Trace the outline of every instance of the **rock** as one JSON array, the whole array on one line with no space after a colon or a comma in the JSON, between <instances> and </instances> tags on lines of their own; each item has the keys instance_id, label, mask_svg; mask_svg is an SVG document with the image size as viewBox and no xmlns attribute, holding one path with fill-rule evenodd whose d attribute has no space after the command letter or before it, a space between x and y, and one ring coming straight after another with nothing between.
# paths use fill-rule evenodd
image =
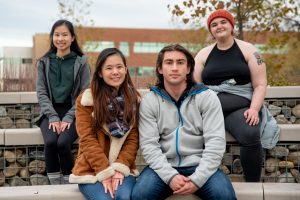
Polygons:
<instances>
[{"instance_id":1,"label":"rock","mask_svg":"<svg viewBox=\"0 0 300 200\"><path fill-rule=\"evenodd\" d=\"M275 118L278 124L289 124L290 122L283 116L285 115L277 115Z\"/></svg>"},{"instance_id":2,"label":"rock","mask_svg":"<svg viewBox=\"0 0 300 200\"><path fill-rule=\"evenodd\" d=\"M270 104L268 108L272 116L275 116L281 113L281 107L276 106L271 104L271 106Z\"/></svg>"},{"instance_id":3,"label":"rock","mask_svg":"<svg viewBox=\"0 0 300 200\"><path fill-rule=\"evenodd\" d=\"M26 119L30 120L31 118L31 114L29 110L23 110L12 108L8 108L7 111L9 117L16 119Z\"/></svg>"},{"instance_id":4,"label":"rock","mask_svg":"<svg viewBox=\"0 0 300 200\"><path fill-rule=\"evenodd\" d=\"M295 179L292 175L291 173L284 173L282 174L278 177L278 178L277 182L282 183L295 183Z\"/></svg>"},{"instance_id":5,"label":"rock","mask_svg":"<svg viewBox=\"0 0 300 200\"><path fill-rule=\"evenodd\" d=\"M282 108L282 113L286 119L289 119L290 118L292 113L292 109L289 107L285 105L283 105Z\"/></svg>"},{"instance_id":6,"label":"rock","mask_svg":"<svg viewBox=\"0 0 300 200\"><path fill-rule=\"evenodd\" d=\"M35 174L31 176L30 177L30 181L31 185L48 185L49 183L48 178L46 176L39 174Z\"/></svg>"},{"instance_id":7,"label":"rock","mask_svg":"<svg viewBox=\"0 0 300 200\"><path fill-rule=\"evenodd\" d=\"M277 147L272 148L274 149L268 150L269 154L273 157L277 157L279 158L283 157L288 156L289 152L290 151L286 148L282 146L275 146Z\"/></svg>"},{"instance_id":8,"label":"rock","mask_svg":"<svg viewBox=\"0 0 300 200\"><path fill-rule=\"evenodd\" d=\"M298 119L293 123L296 124L300 124L300 119Z\"/></svg>"},{"instance_id":9,"label":"rock","mask_svg":"<svg viewBox=\"0 0 300 200\"><path fill-rule=\"evenodd\" d=\"M278 178L280 175L281 174L280 171L276 171L274 172L273 172L264 176L264 182L277 182Z\"/></svg>"},{"instance_id":10,"label":"rock","mask_svg":"<svg viewBox=\"0 0 300 200\"><path fill-rule=\"evenodd\" d=\"M0 170L4 169L5 167L5 158L4 157L0 157Z\"/></svg>"},{"instance_id":11,"label":"rock","mask_svg":"<svg viewBox=\"0 0 300 200\"><path fill-rule=\"evenodd\" d=\"M273 158L270 158L266 160L265 166L265 170L270 173L275 172L278 166L278 160Z\"/></svg>"},{"instance_id":12,"label":"rock","mask_svg":"<svg viewBox=\"0 0 300 200\"><path fill-rule=\"evenodd\" d=\"M296 117L292 115L289 120L291 123L295 123L297 119Z\"/></svg>"},{"instance_id":13,"label":"rock","mask_svg":"<svg viewBox=\"0 0 300 200\"><path fill-rule=\"evenodd\" d=\"M5 183L5 177L3 172L1 170L0 173L0 186L3 186Z\"/></svg>"},{"instance_id":14,"label":"rock","mask_svg":"<svg viewBox=\"0 0 300 200\"><path fill-rule=\"evenodd\" d=\"M291 144L293 145L289 145L288 148L289 150L294 151L299 151L299 158L300 156L300 144Z\"/></svg>"},{"instance_id":15,"label":"rock","mask_svg":"<svg viewBox=\"0 0 300 200\"><path fill-rule=\"evenodd\" d=\"M6 108L2 106L0 106L0 117L6 117L7 115Z\"/></svg>"},{"instance_id":16,"label":"rock","mask_svg":"<svg viewBox=\"0 0 300 200\"><path fill-rule=\"evenodd\" d=\"M227 166L231 166L233 161L233 155L230 153L226 153L223 155L222 164Z\"/></svg>"},{"instance_id":17,"label":"rock","mask_svg":"<svg viewBox=\"0 0 300 200\"><path fill-rule=\"evenodd\" d=\"M31 152L30 150L29 157L29 158L37 160L41 160L44 161L45 160L44 156L44 152L42 151L36 150L32 150Z\"/></svg>"},{"instance_id":18,"label":"rock","mask_svg":"<svg viewBox=\"0 0 300 200\"><path fill-rule=\"evenodd\" d=\"M22 168L19 173L21 178L28 178L30 174L27 167L23 168Z\"/></svg>"},{"instance_id":19,"label":"rock","mask_svg":"<svg viewBox=\"0 0 300 200\"><path fill-rule=\"evenodd\" d=\"M45 163L44 161L39 160L35 160L29 163L29 170L30 172L35 174L37 173L42 174L44 173L46 168Z\"/></svg>"},{"instance_id":20,"label":"rock","mask_svg":"<svg viewBox=\"0 0 300 200\"><path fill-rule=\"evenodd\" d=\"M223 173L227 175L230 174L230 171L227 166L223 165L222 165L218 168L223 171Z\"/></svg>"},{"instance_id":21,"label":"rock","mask_svg":"<svg viewBox=\"0 0 300 200\"><path fill-rule=\"evenodd\" d=\"M32 112L34 115L34 117L38 117L39 116L41 111L40 106L36 105L38 106L34 106Z\"/></svg>"},{"instance_id":22,"label":"rock","mask_svg":"<svg viewBox=\"0 0 300 200\"><path fill-rule=\"evenodd\" d=\"M299 183L300 183L300 175L299 171L295 169L291 169L290 171L292 175L295 179L296 182Z\"/></svg>"},{"instance_id":23,"label":"rock","mask_svg":"<svg viewBox=\"0 0 300 200\"><path fill-rule=\"evenodd\" d=\"M240 159L236 159L233 161L232 168L232 173L236 174L240 174L244 171L243 170Z\"/></svg>"},{"instance_id":24,"label":"rock","mask_svg":"<svg viewBox=\"0 0 300 200\"><path fill-rule=\"evenodd\" d=\"M293 164L299 166L300 164L300 151L295 151L297 152L293 152L289 153L288 158L287 156L287 160L293 162Z\"/></svg>"},{"instance_id":25,"label":"rock","mask_svg":"<svg viewBox=\"0 0 300 200\"><path fill-rule=\"evenodd\" d=\"M293 109L292 107L292 112L295 117L300 118L300 104L296 105Z\"/></svg>"},{"instance_id":26,"label":"rock","mask_svg":"<svg viewBox=\"0 0 300 200\"><path fill-rule=\"evenodd\" d=\"M12 127L13 125L13 120L9 117L0 117L0 128L3 129L7 129Z\"/></svg>"},{"instance_id":27,"label":"rock","mask_svg":"<svg viewBox=\"0 0 300 200\"><path fill-rule=\"evenodd\" d=\"M235 146L233 145L229 147L229 153L231 153L233 155L240 155L240 146Z\"/></svg>"},{"instance_id":28,"label":"rock","mask_svg":"<svg viewBox=\"0 0 300 200\"><path fill-rule=\"evenodd\" d=\"M26 163L29 163L29 158L24 154L22 155L21 155L18 157L17 158L18 163L23 167L24 167L28 164Z\"/></svg>"},{"instance_id":29,"label":"rock","mask_svg":"<svg viewBox=\"0 0 300 200\"><path fill-rule=\"evenodd\" d=\"M293 162L287 161L280 161L278 164L279 168L286 168L290 169L294 168L294 166Z\"/></svg>"},{"instance_id":30,"label":"rock","mask_svg":"<svg viewBox=\"0 0 300 200\"><path fill-rule=\"evenodd\" d=\"M296 106L295 105L298 103L294 100L285 100L285 105L292 108Z\"/></svg>"},{"instance_id":31,"label":"rock","mask_svg":"<svg viewBox=\"0 0 300 200\"><path fill-rule=\"evenodd\" d=\"M273 105L277 107L280 107L284 105L284 102L282 101L275 101L270 105Z\"/></svg>"},{"instance_id":32,"label":"rock","mask_svg":"<svg viewBox=\"0 0 300 200\"><path fill-rule=\"evenodd\" d=\"M12 163L14 163L16 160L16 154L14 152L10 151L5 151L4 154L4 158L5 158L7 162Z\"/></svg>"},{"instance_id":33,"label":"rock","mask_svg":"<svg viewBox=\"0 0 300 200\"><path fill-rule=\"evenodd\" d=\"M245 179L243 175L231 174L229 174L228 177L230 178L231 182L245 182Z\"/></svg>"},{"instance_id":34,"label":"rock","mask_svg":"<svg viewBox=\"0 0 300 200\"><path fill-rule=\"evenodd\" d=\"M17 176L13 177L13 178L9 180L9 185L12 186L27 186L29 185L28 182L25 181L21 178Z\"/></svg>"},{"instance_id":35,"label":"rock","mask_svg":"<svg viewBox=\"0 0 300 200\"><path fill-rule=\"evenodd\" d=\"M30 128L31 126L29 121L25 119L20 119L16 121L16 127L19 128Z\"/></svg>"},{"instance_id":36,"label":"rock","mask_svg":"<svg viewBox=\"0 0 300 200\"><path fill-rule=\"evenodd\" d=\"M12 177L19 173L20 169L21 171L21 166L17 163L12 163L7 167L5 168L3 172L6 178L7 177Z\"/></svg>"}]
</instances>

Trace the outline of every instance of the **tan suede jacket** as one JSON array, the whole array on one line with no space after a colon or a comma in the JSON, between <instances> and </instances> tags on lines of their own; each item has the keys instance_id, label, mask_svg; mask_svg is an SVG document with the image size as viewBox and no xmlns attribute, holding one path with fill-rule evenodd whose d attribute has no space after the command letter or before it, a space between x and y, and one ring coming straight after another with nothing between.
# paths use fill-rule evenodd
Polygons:
<instances>
[{"instance_id":1,"label":"tan suede jacket","mask_svg":"<svg viewBox=\"0 0 300 200\"><path fill-rule=\"evenodd\" d=\"M123 173L126 178L129 174L137 176L138 172L135 165L135 160L139 144L138 131L137 127L133 127L121 138L111 137L107 127L105 126L100 130L93 130L92 126L93 112L93 99L90 89L86 89L76 100L76 127L79 137L79 146L78 155L73 169L69 179L69 183L78 183L82 184L100 182L114 175L117 171Z\"/></svg>"}]
</instances>

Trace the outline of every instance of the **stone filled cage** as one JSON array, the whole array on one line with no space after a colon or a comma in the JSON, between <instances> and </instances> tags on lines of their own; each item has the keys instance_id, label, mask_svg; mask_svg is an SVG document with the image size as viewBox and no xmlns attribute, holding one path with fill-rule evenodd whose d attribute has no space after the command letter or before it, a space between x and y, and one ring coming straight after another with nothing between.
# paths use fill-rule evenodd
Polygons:
<instances>
[{"instance_id":1,"label":"stone filled cage","mask_svg":"<svg viewBox=\"0 0 300 200\"><path fill-rule=\"evenodd\" d=\"M43 153L44 149L43 145L28 145L26 146L0 146L0 186L19 185L34 185L49 184L45 170L44 154ZM264 157L262 165L262 176L261 181L266 182L300 182L299 178L300 162L300 139L298 142L288 143L278 143L276 147L272 150L264 150ZM0 129L21 128L29 128L36 127L35 123L40 111L38 104L5 104L0 106ZM292 99L269 99L265 100L265 104L279 124L300 124L300 98L294 98ZM220 168L230 177L232 181L244 181L243 174L239 157L239 146L235 143L227 143L226 151ZM141 171L147 165L139 151L136 161L137 168ZM74 159L76 157L78 144L73 144Z\"/></svg>"}]
</instances>

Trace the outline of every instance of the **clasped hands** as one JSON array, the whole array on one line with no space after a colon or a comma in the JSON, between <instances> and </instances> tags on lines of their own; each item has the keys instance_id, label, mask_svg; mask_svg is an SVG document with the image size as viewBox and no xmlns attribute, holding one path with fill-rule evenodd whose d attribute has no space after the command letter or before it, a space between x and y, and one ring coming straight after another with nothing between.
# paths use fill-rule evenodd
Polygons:
<instances>
[{"instance_id":1,"label":"clasped hands","mask_svg":"<svg viewBox=\"0 0 300 200\"><path fill-rule=\"evenodd\" d=\"M109 192L111 196L112 200L114 197L115 193L118 188L119 185L122 185L124 177L123 173L117 172L114 174L115 175L111 177L102 181L103 186L105 191L105 193Z\"/></svg>"},{"instance_id":2,"label":"clasped hands","mask_svg":"<svg viewBox=\"0 0 300 200\"><path fill-rule=\"evenodd\" d=\"M177 175L173 177L169 185L173 191L173 194L177 194L182 195L192 194L198 190L199 189L190 179L190 178L184 176L179 174L177 174Z\"/></svg>"},{"instance_id":3,"label":"clasped hands","mask_svg":"<svg viewBox=\"0 0 300 200\"><path fill-rule=\"evenodd\" d=\"M71 125L72 124L67 122L61 121L63 122L53 122L49 123L49 127L48 128L53 130L53 132L57 132L55 133L59 134L64 131L66 130L64 129L69 129Z\"/></svg>"}]
</instances>

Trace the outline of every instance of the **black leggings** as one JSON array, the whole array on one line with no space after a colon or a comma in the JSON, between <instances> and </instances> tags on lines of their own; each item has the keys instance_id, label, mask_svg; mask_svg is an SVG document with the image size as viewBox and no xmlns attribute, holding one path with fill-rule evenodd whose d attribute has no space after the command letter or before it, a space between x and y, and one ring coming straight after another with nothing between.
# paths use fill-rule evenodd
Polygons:
<instances>
[{"instance_id":1,"label":"black leggings","mask_svg":"<svg viewBox=\"0 0 300 200\"><path fill-rule=\"evenodd\" d=\"M253 126L248 125L244 116L244 112L250 107L251 101L243 97L226 93L219 93L218 96L221 103L225 121L225 128L238 142L241 147L240 150L240 156L245 178L247 182L260 182L262 160L263 158L263 152L260 137L260 124Z\"/></svg>"},{"instance_id":2,"label":"black leggings","mask_svg":"<svg viewBox=\"0 0 300 200\"><path fill-rule=\"evenodd\" d=\"M75 118L69 129L64 129L66 130L58 135L55 131L54 133L49 127L49 121L47 117L43 116L43 118L41 121L40 128L43 135L45 147L45 159L46 163L47 173L59 172L61 171L63 175L70 175L74 164L73 156L71 152L71 147L73 143L78 137L75 125ZM71 108L71 105L65 104L55 104L54 107L61 120L67 111Z\"/></svg>"}]
</instances>

